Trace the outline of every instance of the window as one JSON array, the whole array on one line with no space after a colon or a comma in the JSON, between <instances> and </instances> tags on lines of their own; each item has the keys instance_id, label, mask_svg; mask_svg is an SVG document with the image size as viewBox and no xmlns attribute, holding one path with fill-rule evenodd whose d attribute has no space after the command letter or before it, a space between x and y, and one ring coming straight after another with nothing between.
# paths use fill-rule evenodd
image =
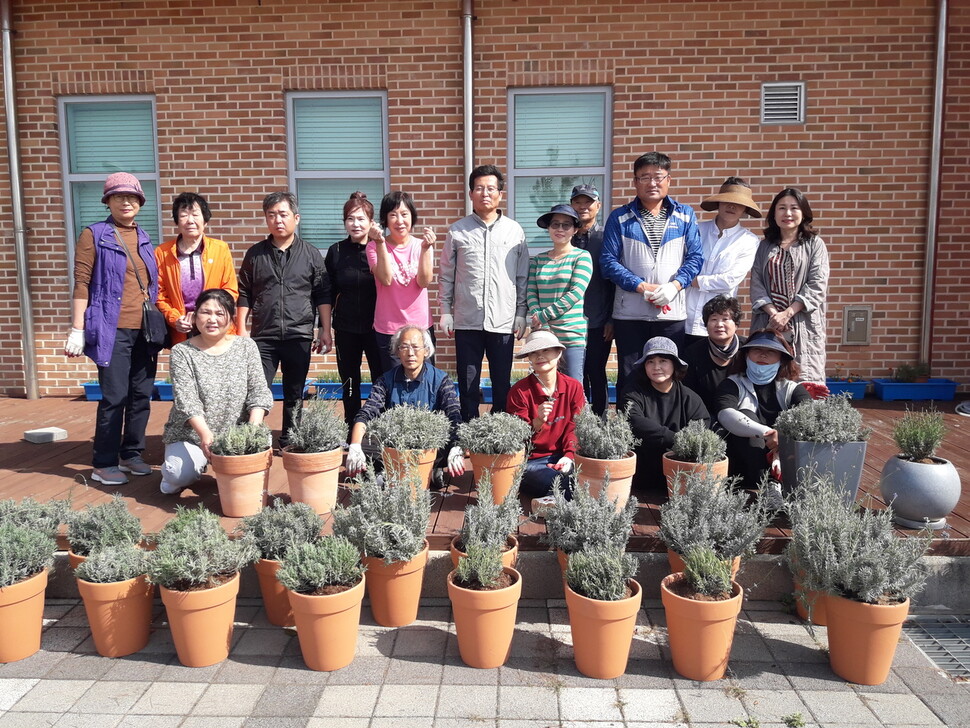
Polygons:
<instances>
[{"instance_id":1,"label":"window","mask_svg":"<svg viewBox=\"0 0 970 728\"><path fill-rule=\"evenodd\" d=\"M508 190L510 213L523 227L530 245L538 248L549 244L547 234L535 225L535 220L556 204L568 203L572 188L581 183L593 184L600 192L602 203L600 223L610 211L609 196L612 120L611 115L612 101L610 89L602 87L589 88L537 89L516 89L510 91L510 166Z\"/></svg>"},{"instance_id":2,"label":"window","mask_svg":"<svg viewBox=\"0 0 970 728\"><path fill-rule=\"evenodd\" d=\"M64 186L69 240L75 241L85 226L105 219L109 215L101 201L105 178L114 172L128 172L138 177L147 200L137 217L137 224L148 232L156 245L161 243L159 184L154 98L149 96L85 96L81 97L61 97L58 102L61 137L62 168L65 172ZM74 246L68 246L72 263Z\"/></svg>"},{"instance_id":3,"label":"window","mask_svg":"<svg viewBox=\"0 0 970 728\"><path fill-rule=\"evenodd\" d=\"M315 246L325 248L346 236L342 216L343 205L355 190L363 191L378 211L382 197L389 188L389 165L387 153L387 109L386 94L379 92L293 92L287 98L291 189L297 194L300 205L300 236Z\"/></svg>"},{"instance_id":4,"label":"window","mask_svg":"<svg viewBox=\"0 0 970 728\"><path fill-rule=\"evenodd\" d=\"M805 85L802 81L793 83L764 83L762 87L761 124L782 124L805 123Z\"/></svg>"}]
</instances>

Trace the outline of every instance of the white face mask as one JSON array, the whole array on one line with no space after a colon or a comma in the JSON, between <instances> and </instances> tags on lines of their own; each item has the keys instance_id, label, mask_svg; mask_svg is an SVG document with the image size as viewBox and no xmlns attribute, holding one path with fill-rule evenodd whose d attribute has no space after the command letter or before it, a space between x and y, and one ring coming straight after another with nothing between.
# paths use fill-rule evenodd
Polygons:
<instances>
[{"instance_id":1,"label":"white face mask","mask_svg":"<svg viewBox=\"0 0 970 728\"><path fill-rule=\"evenodd\" d=\"M754 384L761 385L767 384L773 381L776 377L780 366L780 361L773 364L759 364L749 359L746 364L746 370L747 376Z\"/></svg>"}]
</instances>

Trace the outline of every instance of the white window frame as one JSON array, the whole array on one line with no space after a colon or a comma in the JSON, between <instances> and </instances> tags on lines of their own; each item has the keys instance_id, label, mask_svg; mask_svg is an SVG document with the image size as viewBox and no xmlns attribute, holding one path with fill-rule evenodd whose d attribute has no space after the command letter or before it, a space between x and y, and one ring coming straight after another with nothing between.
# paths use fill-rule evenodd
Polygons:
<instances>
[{"instance_id":1,"label":"white window frame","mask_svg":"<svg viewBox=\"0 0 970 728\"><path fill-rule=\"evenodd\" d=\"M296 195L299 180L323 179L327 180L350 179L380 179L385 193L390 190L390 172L388 99L386 90L367 90L361 91L345 90L343 91L292 91L286 93L286 115L288 179L289 189ZM346 98L359 97L379 98L381 103L381 118L383 170L297 170L296 143L294 100L309 98ZM380 204L380 199L371 201L375 208L375 216Z\"/></svg>"},{"instance_id":2,"label":"white window frame","mask_svg":"<svg viewBox=\"0 0 970 728\"><path fill-rule=\"evenodd\" d=\"M156 96L149 94L125 95L80 95L62 96L57 98L62 174L62 197L64 201L65 223L67 234L68 260L68 276L70 281L73 277L74 254L76 241L82 230L75 230L72 190L72 182L104 182L107 175L103 173L72 173L70 169L70 151L68 143L67 107L74 104L84 104L148 102L151 106L152 122L151 130L154 153L155 173L140 172L136 175L141 182L153 181L158 192L156 201L159 224L159 236L164 234L164 219L162 215L162 192L159 168ZM152 235L152 242L156 247L163 241ZM91 219L88 224L100 221Z\"/></svg>"},{"instance_id":3,"label":"white window frame","mask_svg":"<svg viewBox=\"0 0 970 728\"><path fill-rule=\"evenodd\" d=\"M568 175L583 176L603 176L603 185L599 190L601 199L600 224L605 224L605 220L612 208L611 203L613 115L613 90L611 86L559 86L549 87L509 88L508 93L508 167L506 191L506 199L510 216L517 220L514 204L517 178L544 176L560 177ZM515 167L515 137L516 103L517 98L530 95L585 94L603 95L605 105L603 139L603 166L528 168L519 169ZM535 228L535 221L518 220L526 231L526 238L533 238L529 231Z\"/></svg>"}]
</instances>

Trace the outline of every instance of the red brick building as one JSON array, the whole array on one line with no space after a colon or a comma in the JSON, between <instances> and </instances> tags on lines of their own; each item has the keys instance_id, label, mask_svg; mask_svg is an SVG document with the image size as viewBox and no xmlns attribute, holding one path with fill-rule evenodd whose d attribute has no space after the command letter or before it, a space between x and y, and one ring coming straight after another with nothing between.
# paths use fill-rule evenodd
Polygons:
<instances>
[{"instance_id":1,"label":"red brick building","mask_svg":"<svg viewBox=\"0 0 970 728\"><path fill-rule=\"evenodd\" d=\"M99 180L118 168L138 173L151 197L138 221L164 240L174 235L166 205L182 190L205 194L215 213L208 232L229 242L237 258L266 234L259 204L267 191L291 187L300 192L304 236L323 247L342 237L338 207L353 190L407 189L415 195L421 216L440 233L466 210L465 164L496 163L511 176L506 207L532 236L536 212L579 178L598 181L610 208L633 197L631 163L644 151L661 150L675 161L670 195L696 206L731 173L748 178L765 210L775 192L790 184L806 191L833 261L829 297L829 365L872 377L920 358L925 259L932 228L934 92L943 83L937 235L929 340L932 374L970 381L966 302L970 272L970 171L970 2L948 2L943 36L938 35L941 0L821 0L654 3L529 0L448 0L328 2L257 0L82 2L4 0L10 23L4 34L12 55L37 376L40 394L72 394L95 373L91 362L71 363L60 353L69 327L71 251L80 226L102 218ZM0 211L5 231L0 263L0 393L25 393L24 337L17 283L8 128L0 125ZM463 36L465 9L472 8L471 84L473 159L465 159ZM871 338L864 344L843 344L844 308L871 307ZM334 366L332 355L314 361L311 372Z\"/></svg>"}]
</instances>

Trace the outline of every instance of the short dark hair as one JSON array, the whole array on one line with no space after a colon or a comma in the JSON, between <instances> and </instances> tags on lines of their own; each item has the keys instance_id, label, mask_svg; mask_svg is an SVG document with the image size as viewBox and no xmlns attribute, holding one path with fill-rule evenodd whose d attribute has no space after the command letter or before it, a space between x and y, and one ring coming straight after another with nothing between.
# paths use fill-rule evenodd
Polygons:
<instances>
[{"instance_id":1,"label":"short dark hair","mask_svg":"<svg viewBox=\"0 0 970 728\"><path fill-rule=\"evenodd\" d=\"M473 190L477 179L487 176L495 176L498 184L498 188L501 192L505 187L505 178L501 171L494 165L481 165L475 168L469 176L469 190Z\"/></svg>"},{"instance_id":2,"label":"short dark hair","mask_svg":"<svg viewBox=\"0 0 970 728\"><path fill-rule=\"evenodd\" d=\"M196 311L207 302L211 300L219 304L227 313L230 319L234 319L236 311L236 306L235 301L230 293L222 289L216 288L210 288L201 292L196 299L195 306Z\"/></svg>"},{"instance_id":3,"label":"short dark hair","mask_svg":"<svg viewBox=\"0 0 970 728\"><path fill-rule=\"evenodd\" d=\"M206 223L211 219L211 212L208 204L205 198L195 193L189 192L183 192L174 199L172 205L172 210L173 220L178 223L180 211L187 209L190 210L197 204Z\"/></svg>"},{"instance_id":4,"label":"short dark hair","mask_svg":"<svg viewBox=\"0 0 970 728\"><path fill-rule=\"evenodd\" d=\"M387 227L387 217L389 213L398 207L403 204L411 213L412 225L417 225L418 221L418 215L411 195L403 191L392 191L384 196L381 202L380 209L380 222L382 226Z\"/></svg>"},{"instance_id":5,"label":"short dark hair","mask_svg":"<svg viewBox=\"0 0 970 728\"><path fill-rule=\"evenodd\" d=\"M750 185L746 182L743 178L734 176L728 176L722 184L722 186L740 186L746 188L751 189Z\"/></svg>"},{"instance_id":6,"label":"short dark hair","mask_svg":"<svg viewBox=\"0 0 970 728\"><path fill-rule=\"evenodd\" d=\"M799 226L798 237L798 242L808 242L815 235L816 231L812 224L814 218L812 210L808 200L802 191L797 188L789 187L780 191L773 199L766 217L765 238L769 243L779 243L781 239L780 229L775 219L776 208L781 199L787 196L794 197L802 213L802 221Z\"/></svg>"},{"instance_id":7,"label":"short dark hair","mask_svg":"<svg viewBox=\"0 0 970 728\"><path fill-rule=\"evenodd\" d=\"M671 158L663 153L655 152L651 152L642 155L636 160L633 166L633 171L635 176L642 167L654 166L669 172L671 168L672 164Z\"/></svg>"},{"instance_id":8,"label":"short dark hair","mask_svg":"<svg viewBox=\"0 0 970 728\"><path fill-rule=\"evenodd\" d=\"M350 198L345 203L343 207L343 219L346 220L350 213L357 209L362 209L369 219L373 220L374 216L374 206L367 198L365 193L358 190L351 194Z\"/></svg>"},{"instance_id":9,"label":"short dark hair","mask_svg":"<svg viewBox=\"0 0 970 728\"><path fill-rule=\"evenodd\" d=\"M705 326L706 326L711 315L717 314L730 313L732 318L736 324L740 324L743 314L737 298L733 297L729 297L723 294L719 294L705 303L702 309L702 319Z\"/></svg>"},{"instance_id":10,"label":"short dark hair","mask_svg":"<svg viewBox=\"0 0 970 728\"><path fill-rule=\"evenodd\" d=\"M289 191L279 191L268 194L263 200L262 207L264 214L277 205L283 202L287 203L294 214L299 214L298 201L296 195Z\"/></svg>"},{"instance_id":11,"label":"short dark hair","mask_svg":"<svg viewBox=\"0 0 970 728\"><path fill-rule=\"evenodd\" d=\"M797 381L800 374L800 368L794 358L795 353L790 343L781 336L777 336L784 344L789 351L789 359L783 355L776 379L786 379L792 381ZM742 355L734 357L728 366L727 371L727 375L736 374L745 374L748 356L746 349L743 349L738 353ZM760 333L769 332L766 328L750 332L749 339L755 335Z\"/></svg>"}]
</instances>

